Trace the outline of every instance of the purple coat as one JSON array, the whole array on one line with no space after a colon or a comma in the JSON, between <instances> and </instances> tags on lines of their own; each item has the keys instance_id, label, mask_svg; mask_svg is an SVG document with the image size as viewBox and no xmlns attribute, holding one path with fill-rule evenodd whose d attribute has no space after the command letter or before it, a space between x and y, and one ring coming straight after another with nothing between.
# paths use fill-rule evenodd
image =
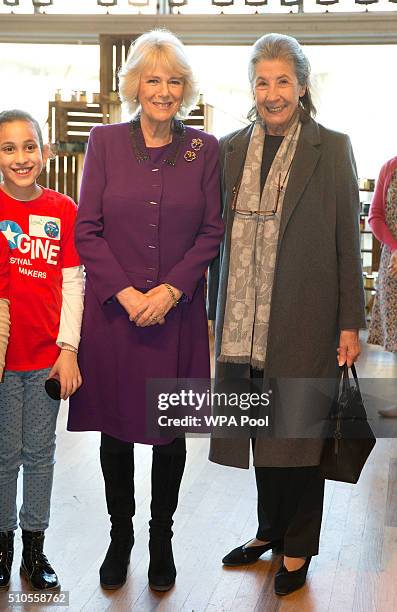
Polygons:
<instances>
[{"instance_id":1,"label":"purple coat","mask_svg":"<svg viewBox=\"0 0 397 612\"><path fill-rule=\"evenodd\" d=\"M91 132L84 168L76 229L76 245L87 274L85 301L79 357L83 385L70 401L68 429L73 431L96 430L128 442L159 443L146 435L146 398L145 387L147 378L209 378L209 349L204 293L204 272L217 253L223 233L223 224L221 219L218 156L218 143L214 137L192 128L186 128L186 136L174 167L150 160L137 162L131 143L128 123L96 127ZM131 323L125 310L111 297L124 288L131 285L140 290L147 290L166 281L184 292L184 301L166 315L166 324L140 328ZM190 163L183 158L193 138L201 138L204 144Z\"/></svg>"}]
</instances>

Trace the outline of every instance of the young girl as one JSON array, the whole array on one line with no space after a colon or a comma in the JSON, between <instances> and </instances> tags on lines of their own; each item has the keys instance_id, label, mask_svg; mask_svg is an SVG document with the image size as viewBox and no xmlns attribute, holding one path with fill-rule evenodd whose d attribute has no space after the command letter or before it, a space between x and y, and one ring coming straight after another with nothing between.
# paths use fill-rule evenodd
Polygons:
<instances>
[{"instance_id":1,"label":"young girl","mask_svg":"<svg viewBox=\"0 0 397 612\"><path fill-rule=\"evenodd\" d=\"M43 553L44 533L49 521L55 446L55 431L59 403L48 397L44 388L46 378L59 378L62 399L67 399L82 383L77 361L77 351L80 335L83 289L83 273L74 245L74 227L76 207L70 198L38 185L37 180L48 157L49 148L44 146L40 126L30 115L20 110L0 112L0 169L4 180L0 187L0 231L7 240L10 251L10 307L11 329L6 358L4 381L0 386L0 589L8 589L13 555L13 541L17 523L16 493L19 468L23 464L23 501L19 515L23 544L21 571L33 589L44 590L59 588L57 575Z\"/></svg>"}]
</instances>

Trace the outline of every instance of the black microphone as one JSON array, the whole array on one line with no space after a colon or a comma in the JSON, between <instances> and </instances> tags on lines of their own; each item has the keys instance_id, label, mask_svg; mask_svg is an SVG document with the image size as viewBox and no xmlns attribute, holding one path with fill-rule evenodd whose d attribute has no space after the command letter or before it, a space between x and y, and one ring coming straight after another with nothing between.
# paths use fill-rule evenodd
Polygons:
<instances>
[{"instance_id":1,"label":"black microphone","mask_svg":"<svg viewBox=\"0 0 397 612\"><path fill-rule=\"evenodd\" d=\"M59 401L61 399L60 394L61 390L61 386L60 381L56 378L50 378L45 381L45 389L50 398L54 400L58 400Z\"/></svg>"}]
</instances>

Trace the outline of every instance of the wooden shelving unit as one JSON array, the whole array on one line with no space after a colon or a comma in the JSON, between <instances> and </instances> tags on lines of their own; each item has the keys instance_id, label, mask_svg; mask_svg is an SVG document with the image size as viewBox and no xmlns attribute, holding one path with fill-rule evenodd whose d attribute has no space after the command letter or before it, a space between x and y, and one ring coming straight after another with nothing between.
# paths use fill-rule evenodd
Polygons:
<instances>
[{"instance_id":1,"label":"wooden shelving unit","mask_svg":"<svg viewBox=\"0 0 397 612\"><path fill-rule=\"evenodd\" d=\"M111 118L108 105L99 103L89 103L85 101L68 101L57 100L49 102L48 125L49 140L54 146L55 158L49 160L39 179L42 185L68 195L77 202L86 145L88 141L89 134L93 126L109 123Z\"/></svg>"}]
</instances>

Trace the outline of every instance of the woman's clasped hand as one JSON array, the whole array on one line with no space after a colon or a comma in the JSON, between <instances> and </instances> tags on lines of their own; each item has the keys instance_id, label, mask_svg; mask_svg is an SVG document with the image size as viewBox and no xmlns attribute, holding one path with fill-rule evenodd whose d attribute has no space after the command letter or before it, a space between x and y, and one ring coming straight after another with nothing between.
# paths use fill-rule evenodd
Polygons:
<instances>
[{"instance_id":1,"label":"woman's clasped hand","mask_svg":"<svg viewBox=\"0 0 397 612\"><path fill-rule=\"evenodd\" d=\"M168 313L175 305L171 292L167 288L164 283L150 290L146 294L132 287L127 287L116 294L116 298L126 311L130 321L134 323L139 327L145 327L159 324L161 325L165 323L165 318ZM170 287L177 301L181 298L182 292L174 287Z\"/></svg>"}]
</instances>

